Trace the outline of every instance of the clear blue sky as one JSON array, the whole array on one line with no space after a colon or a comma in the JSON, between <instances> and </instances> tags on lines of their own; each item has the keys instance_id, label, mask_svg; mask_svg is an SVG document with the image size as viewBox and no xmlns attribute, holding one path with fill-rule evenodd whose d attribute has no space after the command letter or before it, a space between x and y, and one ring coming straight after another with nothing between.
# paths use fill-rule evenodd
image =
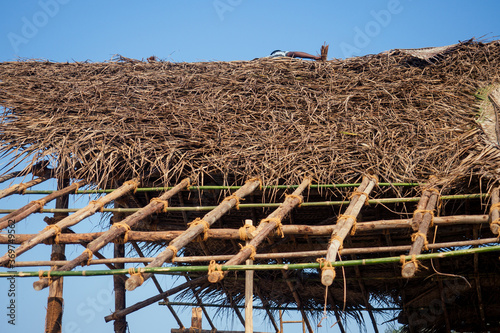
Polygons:
<instances>
[{"instance_id":1,"label":"clear blue sky","mask_svg":"<svg viewBox=\"0 0 500 333\"><path fill-rule=\"evenodd\" d=\"M439 1L417 0L310 1L217 0L167 1L128 1L27 0L23 1L4 1L0 15L0 61L11 61L20 58L46 59L59 62L74 61L106 61L116 54L139 59L154 55L162 59L178 62L248 60L266 55L276 49L317 53L324 42L330 45L330 58L342 58L380 52L396 48L414 48L446 45L485 35L490 38L500 35L500 2L496 0L484 1L445 0ZM103 319L114 307L110 278L66 278L65 283L65 295L64 332L112 332L112 323L105 324ZM17 324L14 328L6 323L7 287L6 279L0 279L0 332L42 331L44 323L47 290L36 292L30 287L34 279L17 279ZM147 330L168 331L176 324L166 308L153 305L128 317L131 332ZM43 216L35 215L17 225L16 233L36 233L44 227ZM127 295L129 305L155 294L154 285L150 282ZM42 245L21 256L20 260L46 260L49 256L49 247ZM0 201L0 208L17 208L36 198L16 196ZM92 218L73 228L76 232L100 231L99 218ZM224 317L217 321L220 329L243 329L236 320L226 326ZM82 252L82 247L68 246L67 257L72 258ZM190 309L183 311L184 325L190 326ZM165 290L173 284L169 279L160 277ZM285 332L301 332L301 325L286 328ZM329 320L318 332L328 332L333 319ZM85 202L84 198L75 203L71 203L72 207L82 207ZM271 325L257 325L257 329L271 331ZM52 188L54 183L41 185L37 188ZM358 332L358 326L350 326L349 332ZM9 183L2 183L0 189L5 188ZM258 315L256 323L265 318ZM0 246L0 252L5 252L5 246ZM105 255L111 256L108 248Z\"/></svg>"}]
</instances>

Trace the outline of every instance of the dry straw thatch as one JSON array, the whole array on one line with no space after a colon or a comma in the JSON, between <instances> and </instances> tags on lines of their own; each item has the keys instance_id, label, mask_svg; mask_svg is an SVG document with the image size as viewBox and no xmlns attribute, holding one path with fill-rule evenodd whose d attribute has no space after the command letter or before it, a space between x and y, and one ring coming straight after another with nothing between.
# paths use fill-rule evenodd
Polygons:
<instances>
[{"instance_id":1,"label":"dry straw thatch","mask_svg":"<svg viewBox=\"0 0 500 333\"><path fill-rule=\"evenodd\" d=\"M500 82L500 44L469 41L424 61L399 50L352 59L314 62L291 59L262 59L251 61L191 63L144 62L127 59L101 63L58 63L35 61L0 63L0 105L6 108L0 119L1 153L14 163L25 156L32 162L49 159L58 161L57 172L61 175L87 179L101 186L109 186L109 181L127 179L135 176L160 178L168 183L194 173L202 183L207 175L222 174L228 183L237 183L250 176L259 176L268 184L279 182L296 183L308 172L320 183L347 183L368 172L379 175L385 181L423 181L433 174L449 181L477 174L497 174L498 150L483 142L477 122L478 110L475 94L479 89Z\"/></svg>"}]
</instances>

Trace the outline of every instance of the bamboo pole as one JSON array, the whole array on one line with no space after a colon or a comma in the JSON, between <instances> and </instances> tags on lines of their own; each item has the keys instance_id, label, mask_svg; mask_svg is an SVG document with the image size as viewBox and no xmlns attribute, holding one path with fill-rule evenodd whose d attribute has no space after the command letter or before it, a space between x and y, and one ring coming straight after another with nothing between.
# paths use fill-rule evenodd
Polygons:
<instances>
[{"instance_id":1,"label":"bamboo pole","mask_svg":"<svg viewBox=\"0 0 500 333\"><path fill-rule=\"evenodd\" d=\"M251 269L245 272L245 333L253 333L253 279L254 273ZM245 220L245 225L250 227L253 226L253 221L250 219ZM247 259L246 262L247 265L253 265L253 259ZM249 245L249 241L247 240L245 245Z\"/></svg>"},{"instance_id":2,"label":"bamboo pole","mask_svg":"<svg viewBox=\"0 0 500 333\"><path fill-rule=\"evenodd\" d=\"M425 206L421 205L417 205L417 211L419 207L425 207L423 210L421 218L415 211L413 225L418 227L418 231L412 235L412 239L413 243L409 253L410 256L421 254L422 248L426 247L428 243L427 238L427 234L429 226L433 218L433 214L439 195L439 191L432 188L424 191L423 198L427 197ZM411 260L411 261L404 263L402 267L402 276L405 278L409 278L413 276L417 269L417 260Z\"/></svg>"},{"instance_id":3,"label":"bamboo pole","mask_svg":"<svg viewBox=\"0 0 500 333\"><path fill-rule=\"evenodd\" d=\"M21 171L17 171L15 172L14 172L4 175L0 177L0 183L2 183L8 180L16 177L22 174L22 172Z\"/></svg>"},{"instance_id":4,"label":"bamboo pole","mask_svg":"<svg viewBox=\"0 0 500 333\"><path fill-rule=\"evenodd\" d=\"M305 178L297 189L291 195L286 197L285 201L265 219L261 220L260 224L253 234L253 237L249 244L243 248L231 259L225 265L236 265L240 264L250 257L256 250L260 243L274 230L279 226L281 226L281 221L291 210L302 202L302 198L301 194L303 191L311 182L311 178ZM208 280L212 283L220 282L226 274L215 271L208 273Z\"/></svg>"},{"instance_id":5,"label":"bamboo pole","mask_svg":"<svg viewBox=\"0 0 500 333\"><path fill-rule=\"evenodd\" d=\"M113 226L103 234L88 244L85 251L66 265L60 268L60 270L70 270L86 261L90 260L91 254L99 250L111 241L115 240L122 235L127 233L127 231L137 223L146 217L154 213L165 209L167 205L167 200L189 184L189 179L185 179L176 186L162 195L157 200L153 199L149 204L139 211L129 216L119 224L121 227ZM36 290L41 290L49 285L49 279L40 279L40 281L35 282L33 285Z\"/></svg>"},{"instance_id":6,"label":"bamboo pole","mask_svg":"<svg viewBox=\"0 0 500 333\"><path fill-rule=\"evenodd\" d=\"M0 265L8 265L12 255L16 257L44 241L45 240L55 235L57 236L61 231L71 226L76 224L87 217L92 215L106 204L132 190L137 186L138 182L134 178L134 180L124 183L120 188L96 201L92 202L86 207L56 223L56 224L49 226L34 237L25 242L15 249L14 254L7 253L0 258Z\"/></svg>"},{"instance_id":7,"label":"bamboo pole","mask_svg":"<svg viewBox=\"0 0 500 333\"><path fill-rule=\"evenodd\" d=\"M200 222L206 222L197 224L195 222L183 233L172 241L166 249L158 255L154 261L150 263L147 267L156 267L160 266L165 262L175 257L177 251L181 249L200 235L206 230L223 215L236 205L238 204L240 199L253 192L260 184L260 180L256 179L249 179L246 184L232 195L226 198L218 206L203 217ZM151 274L143 274L139 272L137 275L133 275L126 281L126 288L129 290L133 290L139 286L151 276Z\"/></svg>"},{"instance_id":8,"label":"bamboo pole","mask_svg":"<svg viewBox=\"0 0 500 333\"><path fill-rule=\"evenodd\" d=\"M46 173L42 175L37 178L36 178L25 183L22 183L16 184L6 189L2 190L0 190L0 199L11 195L16 193L23 194L26 190L26 189L41 183L51 178L48 172L44 172Z\"/></svg>"},{"instance_id":9,"label":"bamboo pole","mask_svg":"<svg viewBox=\"0 0 500 333\"><path fill-rule=\"evenodd\" d=\"M129 273L128 269L115 269L113 270L92 270L70 271L20 271L14 272L10 271L0 272L0 277L7 277L11 276L18 277L36 277L41 276L46 277L50 275L50 277L67 276L98 276L121 275ZM286 270L309 269L318 269L322 264L315 262L313 263L279 264L251 265L222 265L220 268L222 272L253 270ZM482 253L496 252L500 251L500 245L494 245L494 246L466 249L435 253L420 254L415 256L415 260L427 260L435 258L443 258L452 257ZM400 262L402 259L407 260L413 259L411 255L402 256L361 259L344 261L332 262L332 266L337 267L350 267L363 265L373 265ZM145 267L140 269L143 273L162 274L164 273L169 274L175 272L208 272L210 266L175 266L171 267ZM203 281L197 279L203 279L207 278L205 276L191 281Z\"/></svg>"},{"instance_id":10,"label":"bamboo pole","mask_svg":"<svg viewBox=\"0 0 500 333\"><path fill-rule=\"evenodd\" d=\"M490 230L495 234L499 235L500 223L500 204L499 187L495 187L492 191L491 198L490 219Z\"/></svg>"},{"instance_id":11,"label":"bamboo pole","mask_svg":"<svg viewBox=\"0 0 500 333\"><path fill-rule=\"evenodd\" d=\"M302 258L312 258L326 255L327 250L318 250L314 251L289 252L256 254L255 260L281 259ZM346 255L353 254L365 254L391 252L402 252L411 250L411 245L402 245L400 246L372 247L360 248L347 248L342 250L342 254ZM461 241L437 243L427 245L429 249L434 249L480 245L499 243L498 238L488 238L484 239ZM176 258L175 263L188 263L205 262L213 260L218 261L230 260L234 255L214 255L210 256L189 256ZM148 263L153 261L155 257L147 257L145 258L126 258L104 259L94 259L89 262L89 265L96 265L116 263ZM60 266L65 265L71 261L17 261L13 267L26 267L49 266L55 265Z\"/></svg>"},{"instance_id":12,"label":"bamboo pole","mask_svg":"<svg viewBox=\"0 0 500 333\"><path fill-rule=\"evenodd\" d=\"M145 241L150 242L171 241L184 232L179 230L171 231L134 231L132 230L128 232L127 242L136 242ZM282 230L284 235L304 236L326 236L331 235L335 227L334 225L322 225L318 226L300 225L283 225ZM366 222L358 222L356 232L365 232L381 230L411 228L411 219L396 219L394 220L386 220ZM440 226L479 224L488 223L489 215L459 215L455 216L448 216L434 217L434 224ZM64 244L78 244L82 242L91 242L106 233L104 232L95 232L93 233L79 233L63 234L59 235L59 243ZM210 229L206 232L208 239L236 240L240 240L239 229ZM18 234L9 237L7 234L0 234L0 244L20 244L37 235L35 234ZM177 257L174 261L178 261Z\"/></svg>"},{"instance_id":13,"label":"bamboo pole","mask_svg":"<svg viewBox=\"0 0 500 333\"><path fill-rule=\"evenodd\" d=\"M39 200L32 201L26 205L5 216L0 219L0 230L4 229L13 223L17 223L25 218L31 214L43 209L44 205L49 202L55 199L73 192L78 188L86 184L86 181L83 180L78 182L59 190L53 192L47 196ZM69 208L66 206L57 206L56 204L56 208ZM61 212L58 212L54 214L61 214ZM67 212L65 215L67 216Z\"/></svg>"},{"instance_id":14,"label":"bamboo pole","mask_svg":"<svg viewBox=\"0 0 500 333\"><path fill-rule=\"evenodd\" d=\"M376 178L372 177L363 177L362 183L358 190L352 194L353 199L343 215L340 216L337 222L335 230L332 233L325 261L328 263L335 262L339 250L346 236L351 230L355 231L354 226L358 214L368 198L371 191L377 182ZM326 266L322 268L321 277L322 285L329 286L332 284L335 277L335 270L332 268Z\"/></svg>"}]
</instances>

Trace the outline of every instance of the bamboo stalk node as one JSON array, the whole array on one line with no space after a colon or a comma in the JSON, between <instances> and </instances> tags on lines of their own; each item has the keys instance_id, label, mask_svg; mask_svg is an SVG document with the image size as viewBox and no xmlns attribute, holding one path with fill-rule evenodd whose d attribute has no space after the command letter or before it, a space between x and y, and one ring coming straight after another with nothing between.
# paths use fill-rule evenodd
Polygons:
<instances>
[{"instance_id":1,"label":"bamboo stalk node","mask_svg":"<svg viewBox=\"0 0 500 333\"><path fill-rule=\"evenodd\" d=\"M348 200L352 200L355 196L358 196L365 195L365 205L369 205L369 197L368 193L360 191L353 191Z\"/></svg>"},{"instance_id":2,"label":"bamboo stalk node","mask_svg":"<svg viewBox=\"0 0 500 333\"><path fill-rule=\"evenodd\" d=\"M260 182L259 183L259 190L262 190L263 185L262 180L258 177L253 177L255 178L251 178L246 181L245 184L248 183L256 181Z\"/></svg>"},{"instance_id":3,"label":"bamboo stalk node","mask_svg":"<svg viewBox=\"0 0 500 333\"><path fill-rule=\"evenodd\" d=\"M121 244L125 244L128 240L128 235L131 230L131 228L127 223L123 222L113 223L112 227L117 228L115 229L124 228L125 230L123 237L119 237L114 240L114 243Z\"/></svg>"},{"instance_id":4,"label":"bamboo stalk node","mask_svg":"<svg viewBox=\"0 0 500 333\"><path fill-rule=\"evenodd\" d=\"M43 211L43 209L46 203L46 200L42 199L38 200L33 201L33 203L39 205L39 212L42 213Z\"/></svg>"},{"instance_id":5,"label":"bamboo stalk node","mask_svg":"<svg viewBox=\"0 0 500 333\"><path fill-rule=\"evenodd\" d=\"M86 263L84 262L82 262L81 266L90 265L90 261L91 261L93 257L93 253L90 249L86 248L83 252L82 254L85 253L89 254L88 255L88 259Z\"/></svg>"},{"instance_id":6,"label":"bamboo stalk node","mask_svg":"<svg viewBox=\"0 0 500 333\"><path fill-rule=\"evenodd\" d=\"M99 210L102 214L104 207L104 203L98 200L93 200L88 203L91 204L98 205L99 207L98 211Z\"/></svg>"},{"instance_id":7,"label":"bamboo stalk node","mask_svg":"<svg viewBox=\"0 0 500 333\"><path fill-rule=\"evenodd\" d=\"M204 228L203 231L203 235L198 235L200 236L196 237L195 241L199 242L204 241L208 239L208 236L207 231L208 231L210 227L210 223L200 218L196 218L193 222L188 223L188 227L191 228L201 224L203 224Z\"/></svg>"},{"instance_id":8,"label":"bamboo stalk node","mask_svg":"<svg viewBox=\"0 0 500 333\"><path fill-rule=\"evenodd\" d=\"M134 186L134 189L133 193L135 194L140 184L137 180L133 179L129 180L123 183L123 185L130 185Z\"/></svg>"},{"instance_id":9,"label":"bamboo stalk node","mask_svg":"<svg viewBox=\"0 0 500 333\"><path fill-rule=\"evenodd\" d=\"M240 200L244 201L244 198L241 198L234 194L233 195L227 196L223 201L223 202L225 201L229 201L233 199L236 201L235 206L238 211L239 209Z\"/></svg>"},{"instance_id":10,"label":"bamboo stalk node","mask_svg":"<svg viewBox=\"0 0 500 333\"><path fill-rule=\"evenodd\" d=\"M170 245L166 247L168 248L166 249L170 249L173 253L171 261L174 262L174 260L176 257L178 252L178 248L174 247L176 246Z\"/></svg>"},{"instance_id":11,"label":"bamboo stalk node","mask_svg":"<svg viewBox=\"0 0 500 333\"><path fill-rule=\"evenodd\" d=\"M130 267L128 270L130 276L138 276L140 279L139 285L142 285L144 281L144 278L143 273L139 267L137 270L133 267Z\"/></svg>"},{"instance_id":12,"label":"bamboo stalk node","mask_svg":"<svg viewBox=\"0 0 500 333\"><path fill-rule=\"evenodd\" d=\"M300 207L303 202L303 197L301 195L289 194L285 194L285 198L286 198L285 200L289 198L296 199L300 200L299 201L298 207Z\"/></svg>"},{"instance_id":13,"label":"bamboo stalk node","mask_svg":"<svg viewBox=\"0 0 500 333\"><path fill-rule=\"evenodd\" d=\"M252 225L248 224L249 225L244 225L243 227L239 228L239 236L240 240L245 241L253 238L253 234L252 234L256 229L256 227Z\"/></svg>"},{"instance_id":14,"label":"bamboo stalk node","mask_svg":"<svg viewBox=\"0 0 500 333\"><path fill-rule=\"evenodd\" d=\"M222 265L218 264L216 264L215 260L211 260L209 265L208 268L208 278L211 283L214 283L224 278L224 274L222 270Z\"/></svg>"},{"instance_id":15,"label":"bamboo stalk node","mask_svg":"<svg viewBox=\"0 0 500 333\"><path fill-rule=\"evenodd\" d=\"M168 209L168 200L163 200L159 198L154 198L150 200L150 204L151 203L155 202L163 204L163 208L162 206L161 210L164 213L166 213Z\"/></svg>"},{"instance_id":16,"label":"bamboo stalk node","mask_svg":"<svg viewBox=\"0 0 500 333\"><path fill-rule=\"evenodd\" d=\"M333 274L332 280L335 278L336 274L335 269L330 261L327 261L326 258L317 258L317 260L316 260L319 264L319 268L320 268L322 272L327 271L331 271Z\"/></svg>"},{"instance_id":17,"label":"bamboo stalk node","mask_svg":"<svg viewBox=\"0 0 500 333\"><path fill-rule=\"evenodd\" d=\"M411 235L411 241L414 242L415 242L418 237L422 237L424 240L424 249L427 250L428 250L428 243L426 234L425 234L421 232L416 232Z\"/></svg>"},{"instance_id":18,"label":"bamboo stalk node","mask_svg":"<svg viewBox=\"0 0 500 333\"><path fill-rule=\"evenodd\" d=\"M59 235L61 234L62 230L57 224L53 224L45 227L42 231L42 232L47 231L51 229L54 229L55 231L54 239L54 243L57 244L59 243Z\"/></svg>"},{"instance_id":19,"label":"bamboo stalk node","mask_svg":"<svg viewBox=\"0 0 500 333\"><path fill-rule=\"evenodd\" d=\"M240 251L242 251L248 248L251 250L251 253L249 257L251 260L255 260L256 251L256 247L250 244L244 246L241 244L239 244L239 245L241 249Z\"/></svg>"}]
</instances>

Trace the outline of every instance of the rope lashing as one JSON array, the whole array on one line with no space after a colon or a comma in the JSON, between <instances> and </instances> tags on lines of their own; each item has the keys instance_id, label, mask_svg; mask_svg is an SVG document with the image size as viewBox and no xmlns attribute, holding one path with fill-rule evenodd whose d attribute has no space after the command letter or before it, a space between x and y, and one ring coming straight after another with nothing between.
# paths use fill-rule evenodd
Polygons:
<instances>
[{"instance_id":1,"label":"rope lashing","mask_svg":"<svg viewBox=\"0 0 500 333\"><path fill-rule=\"evenodd\" d=\"M90 265L90 261L91 261L93 257L93 253L90 249L86 248L83 252L82 254L87 252L88 258L86 263L82 262L81 266Z\"/></svg>"},{"instance_id":2,"label":"rope lashing","mask_svg":"<svg viewBox=\"0 0 500 333\"><path fill-rule=\"evenodd\" d=\"M117 228L115 229L124 228L125 230L125 231L123 235L123 238L116 238L114 242L118 244L125 244L128 240L128 235L131 229L131 228L127 223L123 222L113 223L112 227Z\"/></svg>"},{"instance_id":3,"label":"rope lashing","mask_svg":"<svg viewBox=\"0 0 500 333\"><path fill-rule=\"evenodd\" d=\"M251 250L251 253L249 257L252 261L253 260L255 259L256 251L256 247L250 244L244 246L241 244L239 244L239 245L241 249L240 251L242 251L248 248L249 249Z\"/></svg>"},{"instance_id":4,"label":"rope lashing","mask_svg":"<svg viewBox=\"0 0 500 333\"><path fill-rule=\"evenodd\" d=\"M251 237L252 233L256 230L255 226L249 224L247 225L242 226L244 227L239 228L239 236L240 240L245 241L252 238Z\"/></svg>"},{"instance_id":5,"label":"rope lashing","mask_svg":"<svg viewBox=\"0 0 500 333\"><path fill-rule=\"evenodd\" d=\"M424 240L424 249L427 250L428 250L428 243L426 234L420 232L416 232L411 235L411 241L414 242L415 242L418 237L422 237Z\"/></svg>"},{"instance_id":6,"label":"rope lashing","mask_svg":"<svg viewBox=\"0 0 500 333\"><path fill-rule=\"evenodd\" d=\"M18 193L24 195L27 189L27 185L23 183L19 184L18 183L17 189Z\"/></svg>"},{"instance_id":7,"label":"rope lashing","mask_svg":"<svg viewBox=\"0 0 500 333\"><path fill-rule=\"evenodd\" d=\"M177 257L178 249L178 248L173 245L169 245L168 247L167 245L167 249L171 250L173 252L172 261L173 262L175 261L173 260Z\"/></svg>"},{"instance_id":8,"label":"rope lashing","mask_svg":"<svg viewBox=\"0 0 500 333\"><path fill-rule=\"evenodd\" d=\"M416 210L415 210L413 214L413 218L415 218L415 215L418 213L420 213L424 215L427 213L431 215L431 221L429 225L430 227L434 226L434 210L418 209Z\"/></svg>"},{"instance_id":9,"label":"rope lashing","mask_svg":"<svg viewBox=\"0 0 500 333\"><path fill-rule=\"evenodd\" d=\"M125 185L130 185L134 186L134 190L133 193L135 194L140 184L137 180L133 179L128 181L127 181L122 184Z\"/></svg>"},{"instance_id":10,"label":"rope lashing","mask_svg":"<svg viewBox=\"0 0 500 333\"><path fill-rule=\"evenodd\" d=\"M194 240L199 242L207 240L208 236L207 230L208 231L210 227L210 223L200 218L196 218L193 222L188 223L188 227L191 228L201 224L203 224L203 235L200 235Z\"/></svg>"},{"instance_id":11,"label":"rope lashing","mask_svg":"<svg viewBox=\"0 0 500 333\"><path fill-rule=\"evenodd\" d=\"M338 248L338 252L340 256L341 252L342 248L343 250L343 238L337 235L333 235L335 236L332 236L329 242L330 245L331 243L332 245L333 241L337 240L340 244Z\"/></svg>"},{"instance_id":12,"label":"rope lashing","mask_svg":"<svg viewBox=\"0 0 500 333\"><path fill-rule=\"evenodd\" d=\"M134 276L138 276L140 278L140 282L139 285L142 285L144 281L144 277L142 272L140 268L136 269L132 267L131 266L128 270L128 274L129 273L131 277Z\"/></svg>"},{"instance_id":13,"label":"rope lashing","mask_svg":"<svg viewBox=\"0 0 500 333\"><path fill-rule=\"evenodd\" d=\"M224 276L224 274L222 270L222 265L216 264L215 260L211 260L209 265L208 268L208 275L210 275L213 273L217 273L221 280Z\"/></svg>"},{"instance_id":14,"label":"rope lashing","mask_svg":"<svg viewBox=\"0 0 500 333\"><path fill-rule=\"evenodd\" d=\"M38 276L40 280L42 279L45 272L47 273L47 277L49 285L51 285L53 281L52 277L50 276L51 272L51 270L46 271L42 270L39 270L38 272Z\"/></svg>"},{"instance_id":15,"label":"rope lashing","mask_svg":"<svg viewBox=\"0 0 500 333\"><path fill-rule=\"evenodd\" d=\"M493 204L490 208L490 215L494 209L500 209L500 202Z\"/></svg>"},{"instance_id":16,"label":"rope lashing","mask_svg":"<svg viewBox=\"0 0 500 333\"><path fill-rule=\"evenodd\" d=\"M186 178L182 180L181 183L185 181L187 181L186 189L189 190L191 186L190 179L191 178Z\"/></svg>"},{"instance_id":17,"label":"rope lashing","mask_svg":"<svg viewBox=\"0 0 500 333\"><path fill-rule=\"evenodd\" d=\"M355 196L359 196L364 195L365 197L365 205L369 205L369 197L368 193L360 191L355 191L353 192L352 192L348 200L352 200Z\"/></svg>"},{"instance_id":18,"label":"rope lashing","mask_svg":"<svg viewBox=\"0 0 500 333\"><path fill-rule=\"evenodd\" d=\"M335 269L330 261L327 261L326 258L319 258L316 260L319 264L319 266L323 274L324 271L332 271L333 275L333 279L335 279L336 274Z\"/></svg>"},{"instance_id":19,"label":"rope lashing","mask_svg":"<svg viewBox=\"0 0 500 333\"><path fill-rule=\"evenodd\" d=\"M80 186L78 182L76 183L72 184L76 186L75 187L74 194L77 194L78 191Z\"/></svg>"},{"instance_id":20,"label":"rope lashing","mask_svg":"<svg viewBox=\"0 0 500 333\"><path fill-rule=\"evenodd\" d=\"M303 202L303 197L300 195L289 194L285 194L285 198L286 198L285 200L289 198L296 199L300 200L299 201L298 207L300 207Z\"/></svg>"},{"instance_id":21,"label":"rope lashing","mask_svg":"<svg viewBox=\"0 0 500 333\"><path fill-rule=\"evenodd\" d=\"M427 267L423 265L416 259L416 255L414 254L412 255L411 256L411 260L407 261L406 260L406 255L400 255L400 262L404 268L405 264L412 263L415 265L416 270L419 270L420 267L427 269L428 269Z\"/></svg>"},{"instance_id":22,"label":"rope lashing","mask_svg":"<svg viewBox=\"0 0 500 333\"><path fill-rule=\"evenodd\" d=\"M89 204L96 205L100 206L99 207L98 209L102 214L104 207L104 203L99 201L100 200L93 200L89 202Z\"/></svg>"},{"instance_id":23,"label":"rope lashing","mask_svg":"<svg viewBox=\"0 0 500 333\"><path fill-rule=\"evenodd\" d=\"M268 223L273 222L276 224L275 230L276 228L276 234L281 237L284 238L284 232L283 234L281 219L279 218L268 218L261 220L260 224L264 223Z\"/></svg>"},{"instance_id":24,"label":"rope lashing","mask_svg":"<svg viewBox=\"0 0 500 333\"><path fill-rule=\"evenodd\" d=\"M158 203L163 204L161 211L164 213L166 213L168 209L168 200L163 200L159 198L154 198L150 200L150 203ZM159 208L158 210L160 210Z\"/></svg>"},{"instance_id":25,"label":"rope lashing","mask_svg":"<svg viewBox=\"0 0 500 333\"><path fill-rule=\"evenodd\" d=\"M47 226L41 231L47 231L51 229L54 229L55 231L54 239L54 243L57 244L59 243L59 235L61 234L62 230L57 224L53 224L48 226Z\"/></svg>"},{"instance_id":26,"label":"rope lashing","mask_svg":"<svg viewBox=\"0 0 500 333\"><path fill-rule=\"evenodd\" d=\"M248 183L256 181L260 182L259 183L259 190L262 190L263 185L262 180L258 177L253 177L255 178L251 178L246 181L245 184Z\"/></svg>"},{"instance_id":27,"label":"rope lashing","mask_svg":"<svg viewBox=\"0 0 500 333\"><path fill-rule=\"evenodd\" d=\"M345 219L347 219L346 220L350 218L354 220L353 223L351 231L351 236L354 236L356 231L357 225L357 223L356 216L352 215L341 214L338 218L337 220L337 224L338 224L340 220Z\"/></svg>"},{"instance_id":28,"label":"rope lashing","mask_svg":"<svg viewBox=\"0 0 500 333\"><path fill-rule=\"evenodd\" d=\"M41 214L43 211L43 209L46 203L47 203L46 200L42 199L38 200L34 200L33 203L39 206L39 210L38 210Z\"/></svg>"},{"instance_id":29,"label":"rope lashing","mask_svg":"<svg viewBox=\"0 0 500 333\"><path fill-rule=\"evenodd\" d=\"M239 210L240 200L243 201L244 199L237 196L238 195L233 194L233 195L228 196L225 198L224 198L223 202L232 200L233 198L236 201L235 206L237 210Z\"/></svg>"}]
</instances>

